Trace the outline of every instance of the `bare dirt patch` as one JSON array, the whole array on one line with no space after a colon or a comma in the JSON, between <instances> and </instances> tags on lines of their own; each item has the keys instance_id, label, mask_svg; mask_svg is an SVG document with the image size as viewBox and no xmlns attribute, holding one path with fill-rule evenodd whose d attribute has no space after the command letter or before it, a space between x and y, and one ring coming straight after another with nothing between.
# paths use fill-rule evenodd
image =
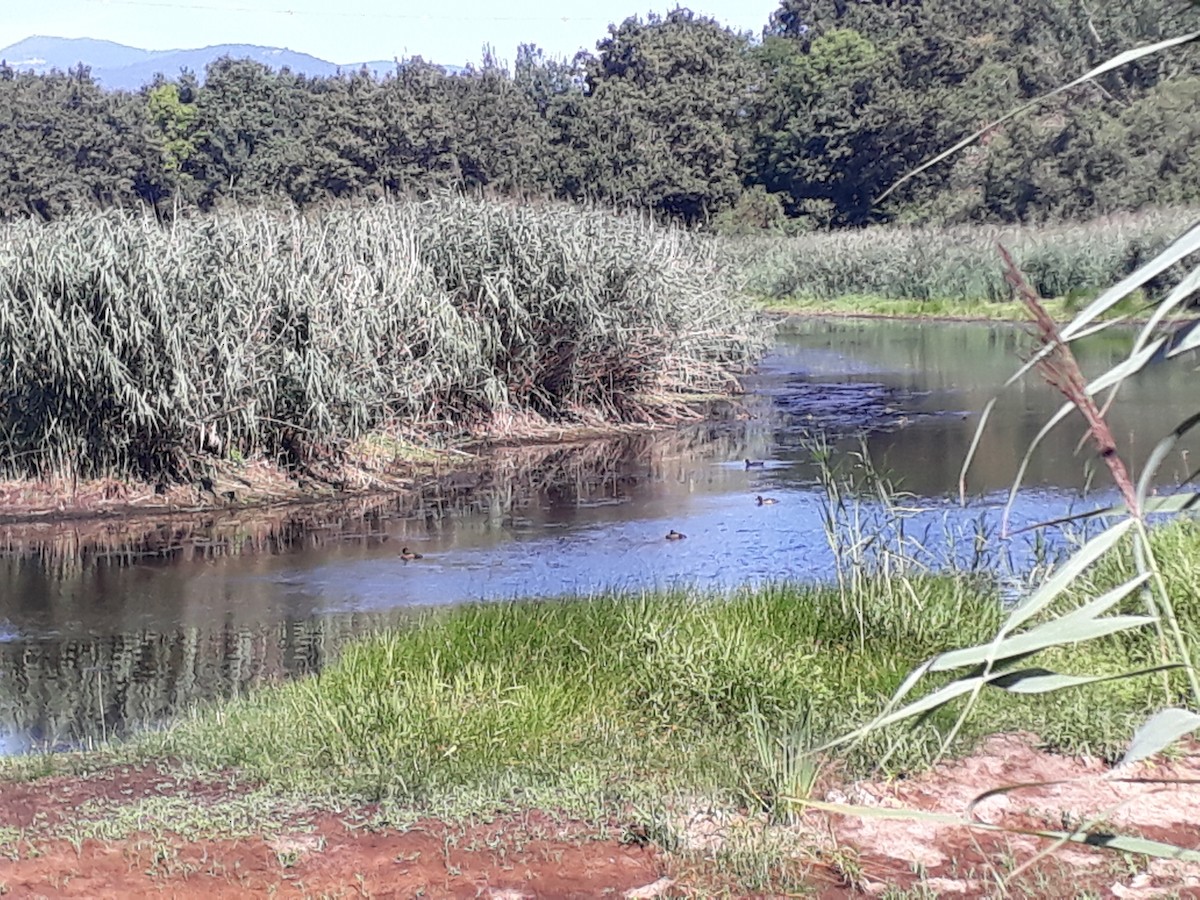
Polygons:
<instances>
[{"instance_id":1,"label":"bare dirt patch","mask_svg":"<svg viewBox=\"0 0 1200 900\"><path fill-rule=\"evenodd\" d=\"M1033 863L1019 881L1023 886L1056 885L1072 897L1087 888L1104 897L1200 896L1200 863L1171 861L1148 861L1143 857L1098 850L1071 843L1056 849L1052 856L1037 861L1037 856L1055 842L1020 831L1069 831L1084 827L1094 833L1146 837L1191 850L1200 849L1200 748L1194 743L1175 759L1114 770L1099 761L1053 755L1037 749L1035 738L1027 735L995 735L970 757L945 763L914 778L889 782L860 782L830 792L826 800L884 810L914 810L967 818L970 803L985 791L1007 785L1024 785L1020 789L992 796L970 811L974 821L1013 829L1005 832L990 832L940 822L847 815L819 815L804 825L815 833L828 835L826 847L850 848L861 867L861 886L881 890L883 884L935 883L939 893L982 897L994 892L997 881L1027 863Z\"/></svg>"},{"instance_id":2,"label":"bare dirt patch","mask_svg":"<svg viewBox=\"0 0 1200 900\"><path fill-rule=\"evenodd\" d=\"M0 880L18 896L117 898L149 896L196 897L241 897L253 895L400 898L421 897L615 897L659 880L662 868L652 851L555 831L543 837L513 840L502 823L465 829L424 822L404 829L372 830L350 826L338 815L326 813L313 818L302 830L273 837L173 841L142 833L117 841L86 840L77 846L61 840L38 847L37 855L0 862Z\"/></svg>"},{"instance_id":3,"label":"bare dirt patch","mask_svg":"<svg viewBox=\"0 0 1200 900\"><path fill-rule=\"evenodd\" d=\"M272 797L228 774L207 779L183 775L167 766L119 766L89 775L0 783L0 889L19 897L241 896L515 898L654 897L741 897L882 895L992 897L1016 869L1025 868L1009 886L1025 897L1200 897L1200 865L1068 845L1038 859L1053 842L1021 831L1062 830L1090 821L1092 830L1145 837L1200 849L1200 785L1200 747L1192 745L1171 759L1120 771L1093 760L1047 755L1027 735L995 736L971 756L904 780L845 783L829 790L825 800L883 810L917 810L960 817L958 824L809 811L797 826L767 826L763 817L745 810L682 810L670 852L650 844L619 822L584 822L541 810L507 814L484 821L398 820L376 806L337 807ZM967 807L983 790L1017 782L1027 786L979 804L975 820L1010 827L1012 832L984 832L964 825Z\"/></svg>"},{"instance_id":4,"label":"bare dirt patch","mask_svg":"<svg viewBox=\"0 0 1200 900\"><path fill-rule=\"evenodd\" d=\"M58 776L23 782L0 782L0 828L11 831L55 829L60 826L79 824L81 811L90 808L115 808L158 797L186 797L194 803L207 803L238 796L250 790L235 779L213 779L183 778L164 768L141 765L111 767L87 776Z\"/></svg>"},{"instance_id":5,"label":"bare dirt patch","mask_svg":"<svg viewBox=\"0 0 1200 900\"><path fill-rule=\"evenodd\" d=\"M456 824L425 820L400 825L388 823L374 806L335 810L307 809L290 802L258 807L258 822L229 815L255 796L249 787L230 780L185 779L152 767L123 767L85 777L73 776L0 784L0 890L17 897L121 898L151 896L188 897L504 897L618 897L661 881L665 865L654 850L620 842L595 825L535 813L497 817L494 821ZM199 818L185 810L208 810ZM121 836L102 836L115 827Z\"/></svg>"}]
</instances>

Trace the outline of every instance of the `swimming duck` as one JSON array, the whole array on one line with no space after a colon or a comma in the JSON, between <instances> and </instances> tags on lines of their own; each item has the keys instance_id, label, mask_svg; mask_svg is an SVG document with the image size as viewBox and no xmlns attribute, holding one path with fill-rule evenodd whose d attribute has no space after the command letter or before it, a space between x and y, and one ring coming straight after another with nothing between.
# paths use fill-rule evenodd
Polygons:
<instances>
[{"instance_id":1,"label":"swimming duck","mask_svg":"<svg viewBox=\"0 0 1200 900\"><path fill-rule=\"evenodd\" d=\"M761 506L768 505L773 505L779 503L778 499L770 497L764 497L759 494L756 498L757 505Z\"/></svg>"},{"instance_id":2,"label":"swimming duck","mask_svg":"<svg viewBox=\"0 0 1200 900\"><path fill-rule=\"evenodd\" d=\"M408 561L422 559L424 554L409 550L405 545L399 554L401 559Z\"/></svg>"},{"instance_id":3,"label":"swimming duck","mask_svg":"<svg viewBox=\"0 0 1200 900\"><path fill-rule=\"evenodd\" d=\"M666 540L671 541L678 541L686 538L686 535L673 529L667 533Z\"/></svg>"},{"instance_id":4,"label":"swimming duck","mask_svg":"<svg viewBox=\"0 0 1200 900\"><path fill-rule=\"evenodd\" d=\"M748 458L744 460L745 464L745 468L747 469L759 467L765 467L765 461L753 461Z\"/></svg>"}]
</instances>

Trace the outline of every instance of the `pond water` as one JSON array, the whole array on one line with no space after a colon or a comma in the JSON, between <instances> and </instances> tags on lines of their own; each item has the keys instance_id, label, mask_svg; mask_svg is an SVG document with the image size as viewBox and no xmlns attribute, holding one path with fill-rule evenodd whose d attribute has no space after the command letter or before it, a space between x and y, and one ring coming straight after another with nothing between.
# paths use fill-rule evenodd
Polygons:
<instances>
[{"instance_id":1,"label":"pond water","mask_svg":"<svg viewBox=\"0 0 1200 900\"><path fill-rule=\"evenodd\" d=\"M1029 339L1012 326L802 320L782 328L774 351L747 384L745 402L725 416L675 429L577 445L498 451L485 471L457 476L412 497L359 499L340 505L212 516L184 522L8 530L0 563L0 751L89 740L161 720L199 700L228 696L272 679L315 671L350 637L406 618L429 605L685 584L718 589L772 578L825 579L835 571L824 523L828 507L813 444L823 440L836 464L850 466L861 449L901 492L906 551L932 567L948 561L1017 573L1034 563L1035 541L1029 533L1000 536L1002 506L1024 449L1061 401L1032 378L1013 388L998 403L968 484L968 505L957 502L960 469L984 405L1013 370ZM1034 459L1011 515L1011 529L1113 501L1108 473L1085 451L1075 454L1083 424L1069 420ZM1139 465L1157 440L1190 412L1195 356L1150 369L1122 392L1111 416L1116 435ZM1121 357L1124 341L1106 338L1083 345L1084 371L1098 371ZM1185 477L1194 443L1179 449L1161 470L1164 489ZM152 549L163 544L186 546L169 561L153 558ZM406 545L425 557L406 563L397 552ZM863 499L867 529L878 506ZM671 528L687 534L684 541L663 540ZM758 494L779 502L759 506Z\"/></svg>"}]
</instances>

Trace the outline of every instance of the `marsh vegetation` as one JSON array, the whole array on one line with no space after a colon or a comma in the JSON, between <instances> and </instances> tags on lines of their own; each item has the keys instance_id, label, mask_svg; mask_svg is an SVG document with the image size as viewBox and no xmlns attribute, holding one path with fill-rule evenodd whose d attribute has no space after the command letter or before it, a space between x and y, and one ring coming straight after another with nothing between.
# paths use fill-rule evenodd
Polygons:
<instances>
[{"instance_id":1,"label":"marsh vegetation","mask_svg":"<svg viewBox=\"0 0 1200 900\"><path fill-rule=\"evenodd\" d=\"M1195 208L1170 208L1077 222L1023 226L964 225L936 228L894 225L793 236L745 236L723 239L724 251L742 274L747 293L775 305L847 312L895 311L919 315L974 313L982 317L1022 319L1028 312L1014 301L1012 286L1006 281L996 246L1004 245L1041 297L1061 300L1060 313L1076 312L1106 287L1123 279L1155 256L1196 219ZM1139 311L1178 279L1179 272L1167 272L1146 286L1146 295L1127 304L1122 311Z\"/></svg>"},{"instance_id":2,"label":"marsh vegetation","mask_svg":"<svg viewBox=\"0 0 1200 900\"><path fill-rule=\"evenodd\" d=\"M205 458L241 460L262 456L298 465L346 457L364 440L421 437L426 443L475 432L512 430L523 421L591 422L662 421L681 411L690 393L727 393L765 344L711 249L701 238L628 215L556 205L525 206L446 197L422 202L389 202L309 214L248 209L161 224L148 217L110 211L70 218L49 225L22 221L0 230L0 340L6 369L0 389L0 468L6 476L198 477Z\"/></svg>"}]
</instances>

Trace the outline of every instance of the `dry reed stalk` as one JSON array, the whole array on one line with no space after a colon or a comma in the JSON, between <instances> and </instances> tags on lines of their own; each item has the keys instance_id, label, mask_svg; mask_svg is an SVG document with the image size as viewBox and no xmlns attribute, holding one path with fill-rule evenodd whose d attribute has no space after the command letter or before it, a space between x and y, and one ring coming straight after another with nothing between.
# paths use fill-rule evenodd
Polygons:
<instances>
[{"instance_id":1,"label":"dry reed stalk","mask_svg":"<svg viewBox=\"0 0 1200 900\"><path fill-rule=\"evenodd\" d=\"M1087 390L1087 382L1068 343L1062 340L1057 324L1047 311L1039 296L1022 274L1004 245L997 243L1004 265L1005 278L1031 313L1032 319L1030 332L1041 347L1034 356L1036 369L1046 383L1060 392L1071 402L1084 418L1092 441L1108 468L1131 514L1140 518L1141 512L1134 483L1124 462L1118 454L1116 443L1104 413Z\"/></svg>"}]
</instances>

